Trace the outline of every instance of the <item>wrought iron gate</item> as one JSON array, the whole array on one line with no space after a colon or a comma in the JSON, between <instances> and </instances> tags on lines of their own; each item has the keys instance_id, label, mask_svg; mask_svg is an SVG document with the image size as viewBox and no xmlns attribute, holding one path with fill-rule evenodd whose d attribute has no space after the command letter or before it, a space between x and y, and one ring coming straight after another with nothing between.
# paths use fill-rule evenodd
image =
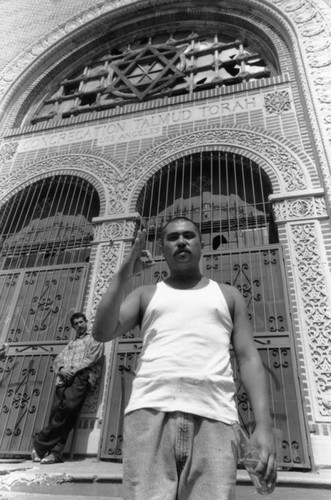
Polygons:
<instances>
[{"instance_id":1,"label":"wrought iron gate","mask_svg":"<svg viewBox=\"0 0 331 500\"><path fill-rule=\"evenodd\" d=\"M141 225L147 228L148 247L155 257L157 265L136 279L134 286L158 282L167 277L167 267L160 253L159 239L160 229L164 221L175 216L183 215L192 219L199 225L205 247L202 264L204 274L219 282L225 282L237 287L245 298L252 323L257 347L261 355L268 377L271 406L278 447L279 465L288 468L310 468L309 452L293 346L282 254L268 196L272 192L269 180L260 168L252 161L237 155L218 151L206 153L197 153L173 162L152 177L144 188L138 201L138 207L143 215ZM142 344L138 328L116 341L113 357L110 397L107 401L100 457L119 461L122 455L123 423L123 411L129 399L132 381ZM253 421L251 410L241 382L234 356L233 365L237 388L237 403L241 421L251 433Z\"/></svg>"},{"instance_id":2,"label":"wrought iron gate","mask_svg":"<svg viewBox=\"0 0 331 500\"><path fill-rule=\"evenodd\" d=\"M0 451L1 455L27 455L31 450L31 439L33 432L42 428L45 424L49 413L54 387L53 360L71 338L70 315L80 307L88 269L87 264L64 266L52 269L43 269L23 270L0 274L1 300L0 322L3 326L2 337L6 345L6 355L0 362L0 408L1 414Z\"/></svg>"},{"instance_id":3,"label":"wrought iron gate","mask_svg":"<svg viewBox=\"0 0 331 500\"><path fill-rule=\"evenodd\" d=\"M6 355L0 362L0 455L28 455L31 450L31 440L33 433L44 426L48 417L54 389L53 360L73 336L69 316L81 308L88 271L88 265L92 236L91 218L99 213L99 201L95 189L85 180L72 176L53 176L38 182L19 192L0 209L0 342L6 345Z\"/></svg>"}]
</instances>

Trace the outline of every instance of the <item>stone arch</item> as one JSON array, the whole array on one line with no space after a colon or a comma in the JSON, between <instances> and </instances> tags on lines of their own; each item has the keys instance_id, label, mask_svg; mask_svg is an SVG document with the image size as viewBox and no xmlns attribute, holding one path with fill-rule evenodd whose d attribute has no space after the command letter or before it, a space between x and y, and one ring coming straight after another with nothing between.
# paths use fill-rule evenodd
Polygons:
<instances>
[{"instance_id":1,"label":"stone arch","mask_svg":"<svg viewBox=\"0 0 331 500\"><path fill-rule=\"evenodd\" d=\"M59 68L67 66L72 58L79 60L78 50L74 48L80 45L85 54L85 48L97 43L101 36L106 32L104 25L115 26L117 21L131 17L133 11L141 13L145 10L156 19L164 9L168 8L174 12L173 0L164 1L159 5L151 5L149 0L119 0L115 2L104 2L78 14L61 26L56 28L27 49L25 53L19 55L5 70L5 75L0 81L0 97L8 92L2 103L4 111L13 102L17 103L8 115L7 127L12 127L19 115L25 114L23 108L29 106L45 83L45 77L52 78L58 73ZM289 47L297 47L297 26L302 24L306 21L300 19L301 7L309 2L304 0L300 4L287 8L285 0L268 0L262 4L256 0L245 0L238 9L229 4L222 5L222 14L233 20L242 18L246 13L253 27L253 17L264 24L264 31L268 31L268 38L272 39L271 25L276 26L281 34L289 41ZM220 8L213 2L209 5L205 2L188 7L184 0L178 0L176 4L176 12L180 9L183 2L182 12L198 16L211 10L218 12ZM291 16L296 16L299 10L299 18L297 23L292 22ZM301 60L300 50L296 49L298 51L296 61ZM27 89L27 81L35 82ZM304 80L304 73L301 67L299 71ZM45 72L45 60L49 69ZM37 81L35 75L41 75ZM22 95L22 88L26 89Z\"/></svg>"},{"instance_id":2,"label":"stone arch","mask_svg":"<svg viewBox=\"0 0 331 500\"><path fill-rule=\"evenodd\" d=\"M2 205L14 194L25 187L43 178L49 177L53 175L74 175L86 179L94 186L98 193L100 201L100 215L105 215L108 211L109 198L115 196L115 190L116 180L119 174L119 170L108 162L95 156L78 154L76 155L62 155L46 158L28 166L25 165L8 176L0 183L0 196Z\"/></svg>"},{"instance_id":3,"label":"stone arch","mask_svg":"<svg viewBox=\"0 0 331 500\"><path fill-rule=\"evenodd\" d=\"M260 130L248 130L237 127L217 128L194 132L169 140L154 148L136 160L127 173L127 185L132 190L128 200L130 212L136 209L136 202L140 192L148 178L165 165L175 159L197 151L220 149L238 153L258 163L268 176L273 186L274 194L281 195L300 191L304 194L308 190L312 190L312 183L308 171L311 161L307 155L295 153L284 140L280 140Z\"/></svg>"},{"instance_id":4,"label":"stone arch","mask_svg":"<svg viewBox=\"0 0 331 500\"><path fill-rule=\"evenodd\" d=\"M331 30L327 16L331 14L325 4L304 0L297 2L289 2L289 0L267 0L262 3L258 0L245 0L235 9L230 2L222 4L222 9L233 15L249 13L264 22L266 29L278 29L290 47L296 66L296 76L301 84L302 94L305 99L309 121L329 204L331 203L331 178L329 174L328 160L331 161L329 144L331 136L329 109L326 105L329 101L329 68L331 64L329 45ZM23 102L28 107L42 86L46 67L49 76L59 64L68 63L68 47L76 47L94 33L100 31L105 32L106 19L114 23L118 19L129 16L135 11L140 12L147 8L155 16L159 15L163 7L179 9L182 2L191 12L209 8L206 2L189 7L180 0L174 4L172 0L165 0L153 6L148 0L118 0L112 3L105 0L96 6L83 11L59 27L57 27L18 56L5 68L0 79L0 97L3 97L1 107L4 118L3 126L11 128L20 112L23 112ZM34 81L34 75L41 73L40 81L31 84L27 82ZM212 1L211 5L214 9L220 8ZM309 85L307 79L306 74L310 75ZM11 109L11 103L15 103ZM69 54L72 58L74 53ZM28 126L24 132L28 131Z\"/></svg>"}]
</instances>

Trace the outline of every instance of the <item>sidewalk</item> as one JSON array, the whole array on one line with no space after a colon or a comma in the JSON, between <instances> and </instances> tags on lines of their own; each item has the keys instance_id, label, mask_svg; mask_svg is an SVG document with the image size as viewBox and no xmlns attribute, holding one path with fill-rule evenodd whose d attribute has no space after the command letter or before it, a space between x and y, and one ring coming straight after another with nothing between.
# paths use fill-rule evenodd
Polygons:
<instances>
[{"instance_id":1,"label":"sidewalk","mask_svg":"<svg viewBox=\"0 0 331 500\"><path fill-rule=\"evenodd\" d=\"M59 464L49 465L43 465L27 460L0 460L0 500L8 500L14 498L18 500L60 500L61 498L91 500L122 500L122 464L106 461L99 461L95 458L88 457L82 457ZM279 472L276 490L270 497L271 500L331 500L331 469L326 469L314 473L308 472ZM260 497L252 486L247 473L243 470L239 470L237 482L237 500L255 500ZM216 500L214 499L200 499L204 500Z\"/></svg>"}]
</instances>

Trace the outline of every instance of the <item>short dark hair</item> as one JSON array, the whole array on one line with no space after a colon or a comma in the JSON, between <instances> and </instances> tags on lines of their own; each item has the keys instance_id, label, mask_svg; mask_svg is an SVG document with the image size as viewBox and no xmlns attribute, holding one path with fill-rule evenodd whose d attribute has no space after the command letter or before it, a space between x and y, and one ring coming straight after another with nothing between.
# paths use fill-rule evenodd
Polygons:
<instances>
[{"instance_id":1,"label":"short dark hair","mask_svg":"<svg viewBox=\"0 0 331 500\"><path fill-rule=\"evenodd\" d=\"M73 314L70 318L71 326L73 327L74 320L81 318L83 318L84 321L87 322L87 319L84 313L80 312L77 312Z\"/></svg>"},{"instance_id":2,"label":"short dark hair","mask_svg":"<svg viewBox=\"0 0 331 500\"><path fill-rule=\"evenodd\" d=\"M161 231L161 235L160 237L162 244L164 240L164 235L165 231L169 224L170 224L177 221L181 221L181 220L190 222L193 226L194 225L199 235L200 241L202 240L202 237L200 229L197 223L195 222L191 219L187 217L183 216L177 216L173 218L166 221L164 225L162 226Z\"/></svg>"}]
</instances>

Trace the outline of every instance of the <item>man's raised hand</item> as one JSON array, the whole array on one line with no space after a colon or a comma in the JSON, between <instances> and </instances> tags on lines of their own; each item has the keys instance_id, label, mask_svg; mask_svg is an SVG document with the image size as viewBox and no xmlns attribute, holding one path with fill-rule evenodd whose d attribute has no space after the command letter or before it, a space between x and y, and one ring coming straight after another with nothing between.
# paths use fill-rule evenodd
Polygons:
<instances>
[{"instance_id":1,"label":"man's raised hand","mask_svg":"<svg viewBox=\"0 0 331 500\"><path fill-rule=\"evenodd\" d=\"M121 270L121 274L124 274L126 278L131 278L145 269L151 268L154 264L153 257L149 251L145 249L147 231L144 229L142 230L138 230L137 235L134 241L130 255L128 257L123 264Z\"/></svg>"}]
</instances>

